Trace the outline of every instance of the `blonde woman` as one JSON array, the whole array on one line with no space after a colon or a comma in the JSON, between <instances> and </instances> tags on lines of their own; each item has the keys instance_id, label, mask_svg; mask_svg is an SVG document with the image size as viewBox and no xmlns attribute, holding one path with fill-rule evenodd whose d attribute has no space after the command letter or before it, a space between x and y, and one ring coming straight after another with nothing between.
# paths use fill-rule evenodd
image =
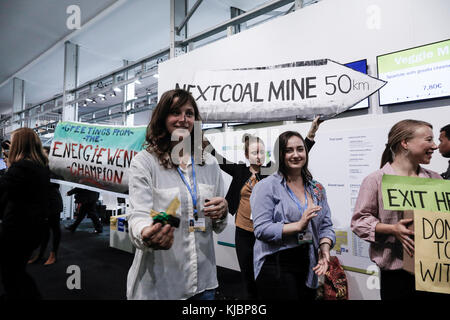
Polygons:
<instances>
[{"instance_id":1,"label":"blonde woman","mask_svg":"<svg viewBox=\"0 0 450 320\"><path fill-rule=\"evenodd\" d=\"M385 150L382 156L380 169L367 176L363 181L360 188L351 223L351 227L354 233L364 240L370 242L369 252L371 260L377 264L381 271L380 280L380 287L381 300L406 299L417 298L421 293L415 290L415 281L414 276L403 270L403 252L405 251L412 256L414 251L413 231L408 230L408 226L413 220L403 218L403 211L388 211L383 209L383 204L381 188L381 182L384 174L415 177L442 179L439 174L421 167L421 164L429 164L433 153L437 149L433 136L432 125L426 122L417 120L404 120L395 124L390 130Z\"/></svg>"}]
</instances>

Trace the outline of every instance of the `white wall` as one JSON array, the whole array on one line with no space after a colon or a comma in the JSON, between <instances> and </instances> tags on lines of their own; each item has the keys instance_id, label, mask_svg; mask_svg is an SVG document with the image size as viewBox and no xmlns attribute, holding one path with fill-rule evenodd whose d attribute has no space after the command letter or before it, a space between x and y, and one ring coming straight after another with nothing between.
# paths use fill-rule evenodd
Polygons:
<instances>
[{"instance_id":1,"label":"white wall","mask_svg":"<svg viewBox=\"0 0 450 320\"><path fill-rule=\"evenodd\" d=\"M450 0L396 0L325 0L316 4L195 50L177 58L165 62L159 65L159 94L174 86L174 81L190 83L196 71L204 69L223 69L275 65L287 62L328 58L343 63L367 58L369 75L376 76L376 56L395 51L443 40L450 38ZM345 130L369 127L384 127L389 126L402 119L411 118L427 120L435 126L434 133L438 137L438 129L450 120L450 98L383 108L378 107L378 95L370 96L370 110L358 110L325 122L321 127L317 139L320 139L320 133L336 130ZM350 298L355 299L379 299L379 290L368 288L366 284L369 276L348 271ZM216 246L217 265L239 270L234 248L223 246ZM434 160L429 167L439 172L443 172L447 165L445 160L435 153ZM305 132L309 124L298 124L294 125ZM387 131L379 133L387 138ZM379 158L373 160L379 162Z\"/></svg>"}]
</instances>

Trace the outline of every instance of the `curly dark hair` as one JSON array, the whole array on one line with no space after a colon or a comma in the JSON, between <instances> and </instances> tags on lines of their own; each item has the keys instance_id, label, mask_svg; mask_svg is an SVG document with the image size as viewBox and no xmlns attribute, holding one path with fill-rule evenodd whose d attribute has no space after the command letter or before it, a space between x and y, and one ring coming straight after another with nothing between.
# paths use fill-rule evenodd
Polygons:
<instances>
[{"instance_id":1,"label":"curly dark hair","mask_svg":"<svg viewBox=\"0 0 450 320\"><path fill-rule=\"evenodd\" d=\"M201 121L200 113L194 97L187 91L182 89L174 89L166 92L162 95L156 107L153 111L150 122L147 127L146 136L145 147L148 152L156 154L159 160L160 164L167 168L171 168L174 166L170 155L173 148L171 136L166 127L166 120L169 114L180 108L186 104L189 104L193 107L195 115L195 121ZM191 153L194 153L196 147L203 155L203 146L201 142L198 146L194 144L195 139L194 135L195 129L191 133ZM201 139L200 141L203 141L203 133Z\"/></svg>"}]
</instances>

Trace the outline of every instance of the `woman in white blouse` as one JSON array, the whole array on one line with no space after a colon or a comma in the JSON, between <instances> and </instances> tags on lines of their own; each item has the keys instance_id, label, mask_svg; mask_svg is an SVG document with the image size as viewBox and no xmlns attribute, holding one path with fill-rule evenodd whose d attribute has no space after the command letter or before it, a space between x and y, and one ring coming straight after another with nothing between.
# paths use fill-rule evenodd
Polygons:
<instances>
[{"instance_id":1,"label":"woman in white blouse","mask_svg":"<svg viewBox=\"0 0 450 320\"><path fill-rule=\"evenodd\" d=\"M225 227L227 222L228 205L224 197L224 187L221 173L216 159L207 153L203 154L201 128L194 128L194 123L200 124L201 118L194 98L185 90L178 89L165 92L153 112L151 120L147 128L146 142L147 147L133 159L130 168L129 192L131 213L128 221L131 240L136 248L135 258L128 274L127 285L127 299L214 299L215 288L218 287L212 230L219 234ZM176 211L176 216L181 220L178 228L153 222L149 211L165 212L175 197L182 203Z\"/></svg>"}]
</instances>

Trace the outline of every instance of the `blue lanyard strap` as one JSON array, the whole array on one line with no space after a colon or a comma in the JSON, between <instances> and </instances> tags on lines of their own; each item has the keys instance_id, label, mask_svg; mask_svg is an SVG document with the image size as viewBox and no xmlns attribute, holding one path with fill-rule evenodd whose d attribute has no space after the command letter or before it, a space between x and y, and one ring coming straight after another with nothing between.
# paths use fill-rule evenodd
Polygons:
<instances>
[{"instance_id":1,"label":"blue lanyard strap","mask_svg":"<svg viewBox=\"0 0 450 320\"><path fill-rule=\"evenodd\" d=\"M177 167L177 170L182 180L186 186L191 196L194 208L194 216L195 220L198 220L197 200L196 176L195 175L194 160L192 156L191 159L192 166L193 184L193 191L190 186L190 185L179 167Z\"/></svg>"},{"instance_id":2,"label":"blue lanyard strap","mask_svg":"<svg viewBox=\"0 0 450 320\"><path fill-rule=\"evenodd\" d=\"M305 206L303 207L300 202L300 201L286 183L286 186L288 193L291 198L296 204L300 212L300 217L301 217L305 209L306 210L308 206L308 200L307 196L306 187L304 187L305 202Z\"/></svg>"}]
</instances>

